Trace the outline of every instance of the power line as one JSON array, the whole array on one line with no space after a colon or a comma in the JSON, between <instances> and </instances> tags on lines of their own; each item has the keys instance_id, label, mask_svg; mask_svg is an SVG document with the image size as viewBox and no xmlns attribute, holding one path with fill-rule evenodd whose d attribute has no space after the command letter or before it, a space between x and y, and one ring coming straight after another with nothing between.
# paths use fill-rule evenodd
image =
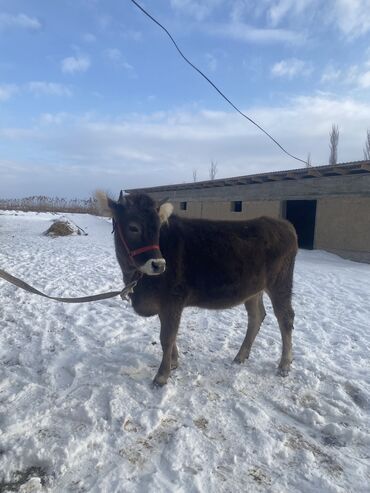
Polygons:
<instances>
[{"instance_id":1,"label":"power line","mask_svg":"<svg viewBox=\"0 0 370 493\"><path fill-rule=\"evenodd\" d=\"M286 154L292 158L303 163L307 165L306 161L295 156L290 153L274 138L262 127L252 119L240 110L208 77L185 56L172 36L168 30L157 20L148 12L135 0L131 0L131 2L164 31L168 36L183 59L195 70L217 91L221 97L225 100L241 115L254 125L260 130L269 138Z\"/></svg>"}]
</instances>

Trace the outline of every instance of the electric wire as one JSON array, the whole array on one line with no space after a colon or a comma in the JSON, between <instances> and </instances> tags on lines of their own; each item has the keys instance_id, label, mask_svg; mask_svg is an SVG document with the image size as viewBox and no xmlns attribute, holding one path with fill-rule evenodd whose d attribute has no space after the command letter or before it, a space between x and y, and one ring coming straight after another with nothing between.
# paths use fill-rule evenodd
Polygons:
<instances>
[{"instance_id":1,"label":"electric wire","mask_svg":"<svg viewBox=\"0 0 370 493\"><path fill-rule=\"evenodd\" d=\"M211 85L228 104L232 106L237 112L260 130L270 139L286 154L292 158L305 164L305 165L309 164L304 160L299 158L290 153L269 133L261 126L255 121L240 110L212 81L209 77L208 77L196 66L186 57L179 47L177 43L166 27L165 27L155 18L148 12L135 0L129 0L140 10L166 33L174 45L176 49L183 59Z\"/></svg>"}]
</instances>

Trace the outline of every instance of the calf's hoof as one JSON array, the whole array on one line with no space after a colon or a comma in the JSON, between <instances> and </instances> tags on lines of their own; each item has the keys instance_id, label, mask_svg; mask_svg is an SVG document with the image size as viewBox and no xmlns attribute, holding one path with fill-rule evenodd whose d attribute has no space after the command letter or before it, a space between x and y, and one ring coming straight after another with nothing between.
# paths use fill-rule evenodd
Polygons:
<instances>
[{"instance_id":1,"label":"calf's hoof","mask_svg":"<svg viewBox=\"0 0 370 493\"><path fill-rule=\"evenodd\" d=\"M234 359L233 362L237 364L240 364L244 363L247 358L247 356L240 355L239 352Z\"/></svg>"},{"instance_id":2,"label":"calf's hoof","mask_svg":"<svg viewBox=\"0 0 370 493\"><path fill-rule=\"evenodd\" d=\"M167 384L168 377L161 375L157 374L154 379L153 382L153 387L162 387L166 384Z\"/></svg>"},{"instance_id":3,"label":"calf's hoof","mask_svg":"<svg viewBox=\"0 0 370 493\"><path fill-rule=\"evenodd\" d=\"M281 377L287 377L289 375L290 369L291 368L287 368L279 367L277 371L277 375Z\"/></svg>"}]
</instances>

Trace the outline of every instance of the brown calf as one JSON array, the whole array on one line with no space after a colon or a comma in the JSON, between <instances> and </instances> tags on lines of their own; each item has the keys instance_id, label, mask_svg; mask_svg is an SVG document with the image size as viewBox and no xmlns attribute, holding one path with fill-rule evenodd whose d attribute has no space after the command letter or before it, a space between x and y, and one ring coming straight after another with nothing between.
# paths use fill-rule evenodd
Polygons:
<instances>
[{"instance_id":1,"label":"brown calf","mask_svg":"<svg viewBox=\"0 0 370 493\"><path fill-rule=\"evenodd\" d=\"M266 315L263 303L263 291L270 297L282 336L282 354L278 370L281 375L287 375L292 361L292 336L294 313L291 302L294 264L297 251L297 238L293 226L286 221L266 217L238 222L186 219L171 215L173 207L168 203L158 207L149 196L142 194L129 195L116 202L100 193L99 200L111 213L115 226L115 245L117 258L122 270L125 284L139 278L131 298L134 310L141 316L159 316L161 324L160 339L163 351L162 361L154 380L155 385L166 385L171 370L178 366L178 352L176 338L183 309L189 306L217 309L227 308L244 303L248 314L248 326L245 338L234 361L241 364L248 358L253 342Z\"/></svg>"}]
</instances>

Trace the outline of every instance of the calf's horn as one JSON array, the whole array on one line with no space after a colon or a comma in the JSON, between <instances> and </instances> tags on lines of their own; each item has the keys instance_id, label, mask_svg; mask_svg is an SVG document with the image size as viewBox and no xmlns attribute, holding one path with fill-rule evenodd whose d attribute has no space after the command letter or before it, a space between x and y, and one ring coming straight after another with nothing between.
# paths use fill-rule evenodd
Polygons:
<instances>
[{"instance_id":1,"label":"calf's horn","mask_svg":"<svg viewBox=\"0 0 370 493\"><path fill-rule=\"evenodd\" d=\"M119 196L118 203L122 204L123 206L126 202L126 200L123 194L123 192L121 189Z\"/></svg>"}]
</instances>

